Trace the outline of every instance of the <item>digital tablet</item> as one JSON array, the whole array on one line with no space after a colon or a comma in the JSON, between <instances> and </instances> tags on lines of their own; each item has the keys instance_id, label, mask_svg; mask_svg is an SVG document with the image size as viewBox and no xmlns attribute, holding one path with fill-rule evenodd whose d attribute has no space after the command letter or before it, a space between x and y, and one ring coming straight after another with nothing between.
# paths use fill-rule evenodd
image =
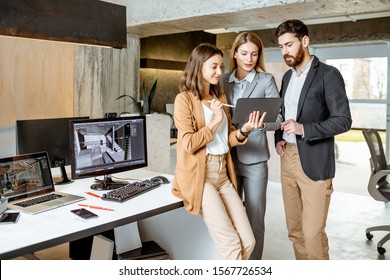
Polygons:
<instances>
[{"instance_id":1,"label":"digital tablet","mask_svg":"<svg viewBox=\"0 0 390 280\"><path fill-rule=\"evenodd\" d=\"M264 120L264 123L271 123L275 122L279 113L282 104L283 98L239 98L236 104L232 121L234 124L245 123L248 121L249 116L251 112L256 111L260 111L261 113L265 112L267 113Z\"/></svg>"}]
</instances>

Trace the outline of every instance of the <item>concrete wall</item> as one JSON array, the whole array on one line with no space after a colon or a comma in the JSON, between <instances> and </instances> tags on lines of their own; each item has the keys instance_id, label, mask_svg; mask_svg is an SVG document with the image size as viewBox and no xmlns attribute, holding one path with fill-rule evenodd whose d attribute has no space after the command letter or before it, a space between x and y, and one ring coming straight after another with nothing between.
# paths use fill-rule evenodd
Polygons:
<instances>
[{"instance_id":1,"label":"concrete wall","mask_svg":"<svg viewBox=\"0 0 390 280\"><path fill-rule=\"evenodd\" d=\"M336 22L357 22L368 18L389 17L390 2L381 0L361 0L357 1L343 0L309 0L305 1L295 0L267 0L259 1L255 0L241 1L195 0L191 1L167 0L156 1L152 0L127 0L127 29L129 33L137 34L141 37L146 37L167 34L175 34L196 31L218 29L224 32L228 31L235 32L248 29L255 30L274 28L281 22L292 17L300 19L309 24Z\"/></svg>"},{"instance_id":2,"label":"concrete wall","mask_svg":"<svg viewBox=\"0 0 390 280\"><path fill-rule=\"evenodd\" d=\"M138 37L128 34L127 38L128 46L126 49L111 49L86 46L75 46L74 75L74 111L76 116L87 115L93 118L102 118L106 112L115 112L119 114L125 111L129 111L134 112L131 102L125 99L116 100L117 97L124 94L135 96L139 88L139 52L140 46ZM130 106L131 110L127 110Z\"/></svg>"},{"instance_id":3,"label":"concrete wall","mask_svg":"<svg viewBox=\"0 0 390 280\"><path fill-rule=\"evenodd\" d=\"M381 18L364 20L354 22L343 22L326 24L308 25L310 40L310 45L315 46L355 45L372 43L390 41L390 31L388 27L390 24L390 17ZM275 29L253 30L262 40L265 48L278 48L277 38L275 36L275 32L276 28ZM237 33L230 32L232 33L217 34L217 46L223 50L230 50L233 41Z\"/></svg>"}]
</instances>

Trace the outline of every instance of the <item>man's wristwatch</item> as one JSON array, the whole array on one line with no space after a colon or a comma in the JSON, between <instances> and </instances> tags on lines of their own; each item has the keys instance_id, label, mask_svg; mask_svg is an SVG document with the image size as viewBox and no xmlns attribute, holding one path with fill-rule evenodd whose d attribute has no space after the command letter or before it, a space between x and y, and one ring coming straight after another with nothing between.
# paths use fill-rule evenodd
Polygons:
<instances>
[{"instance_id":1,"label":"man's wristwatch","mask_svg":"<svg viewBox=\"0 0 390 280\"><path fill-rule=\"evenodd\" d=\"M247 132L243 132L241 128L239 130L240 134L241 134L245 137L250 136L248 135L252 132L251 131Z\"/></svg>"}]
</instances>

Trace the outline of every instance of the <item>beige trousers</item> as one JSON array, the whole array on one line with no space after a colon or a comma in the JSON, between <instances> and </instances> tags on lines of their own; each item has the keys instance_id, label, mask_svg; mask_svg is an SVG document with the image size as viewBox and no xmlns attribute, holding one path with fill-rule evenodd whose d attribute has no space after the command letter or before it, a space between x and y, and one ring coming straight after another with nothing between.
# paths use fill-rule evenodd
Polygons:
<instances>
[{"instance_id":1,"label":"beige trousers","mask_svg":"<svg viewBox=\"0 0 390 280\"><path fill-rule=\"evenodd\" d=\"M229 179L226 168L226 159L225 155L219 156L208 155L206 165L206 177L202 203L201 214L207 227L209 232L215 243L220 259L231 260L249 259L250 255L254 248L255 242L254 236L247 216L242 202L236 190Z\"/></svg>"},{"instance_id":2,"label":"beige trousers","mask_svg":"<svg viewBox=\"0 0 390 280\"><path fill-rule=\"evenodd\" d=\"M295 144L287 144L284 155L281 159L281 180L286 220L289 239L292 241L296 259L319 259L324 260L329 259L329 248L327 235L325 231L326 221L328 213L331 195L333 191L332 183L332 179L314 181L307 177L302 168L297 147Z\"/></svg>"}]
</instances>

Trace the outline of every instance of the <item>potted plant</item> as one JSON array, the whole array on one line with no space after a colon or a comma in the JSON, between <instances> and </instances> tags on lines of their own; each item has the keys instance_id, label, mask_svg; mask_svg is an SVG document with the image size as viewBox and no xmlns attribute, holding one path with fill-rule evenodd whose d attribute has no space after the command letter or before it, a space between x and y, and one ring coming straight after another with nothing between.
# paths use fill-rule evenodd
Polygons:
<instances>
[{"instance_id":1,"label":"potted plant","mask_svg":"<svg viewBox=\"0 0 390 280\"><path fill-rule=\"evenodd\" d=\"M129 95L122 95L116 98L116 100L126 97L128 97L132 100L139 115L144 115L153 113L151 110L151 105L154 97L156 93L157 81L157 79L156 79L148 95L146 92L145 83L143 83L141 90L141 94L143 99L142 101L138 101L133 97ZM174 126L173 123L173 115L170 113L166 112L158 113L167 115L171 118L172 122L172 127ZM129 114L129 112L124 112L121 114Z\"/></svg>"},{"instance_id":2,"label":"potted plant","mask_svg":"<svg viewBox=\"0 0 390 280\"><path fill-rule=\"evenodd\" d=\"M141 90L142 101L140 100L138 101L133 97L129 95L124 95L118 96L116 100L126 97L127 97L131 98L134 103L136 109L139 114L142 115L150 114L151 112L151 105L156 92L157 83L157 79L156 79L148 95L146 92L145 85L145 83L143 83ZM130 112L124 112L125 114Z\"/></svg>"}]
</instances>

